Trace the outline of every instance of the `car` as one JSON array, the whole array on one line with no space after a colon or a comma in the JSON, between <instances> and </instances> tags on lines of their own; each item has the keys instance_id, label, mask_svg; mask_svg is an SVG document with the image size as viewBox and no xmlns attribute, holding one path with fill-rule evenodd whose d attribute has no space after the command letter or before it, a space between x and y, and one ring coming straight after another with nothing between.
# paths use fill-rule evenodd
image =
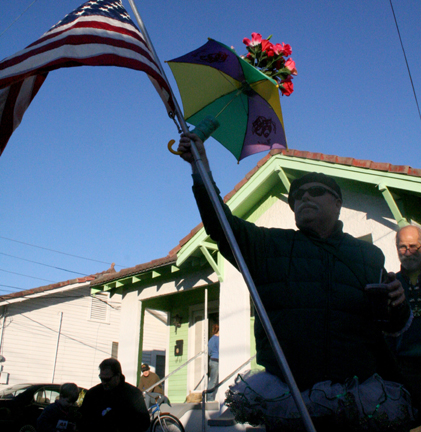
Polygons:
<instances>
[{"instance_id":1,"label":"car","mask_svg":"<svg viewBox=\"0 0 421 432\"><path fill-rule=\"evenodd\" d=\"M0 431L4 432L8 431L13 432L36 432L36 423L44 408L58 399L60 390L61 384L51 384L41 383L37 384L27 383L21 383L0 390ZM79 388L80 391L77 405L80 406L87 389Z\"/></svg>"}]
</instances>

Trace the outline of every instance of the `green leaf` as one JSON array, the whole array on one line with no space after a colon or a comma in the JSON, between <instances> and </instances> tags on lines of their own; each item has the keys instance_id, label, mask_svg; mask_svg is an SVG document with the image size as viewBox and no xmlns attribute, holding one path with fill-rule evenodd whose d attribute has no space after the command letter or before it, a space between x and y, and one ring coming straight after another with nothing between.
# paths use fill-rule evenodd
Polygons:
<instances>
[{"instance_id":1,"label":"green leaf","mask_svg":"<svg viewBox=\"0 0 421 432\"><path fill-rule=\"evenodd\" d=\"M286 73L282 71L278 71L275 75L276 76L278 76L282 78L282 79L286 79L287 77L291 75L291 73L290 72Z\"/></svg>"}]
</instances>

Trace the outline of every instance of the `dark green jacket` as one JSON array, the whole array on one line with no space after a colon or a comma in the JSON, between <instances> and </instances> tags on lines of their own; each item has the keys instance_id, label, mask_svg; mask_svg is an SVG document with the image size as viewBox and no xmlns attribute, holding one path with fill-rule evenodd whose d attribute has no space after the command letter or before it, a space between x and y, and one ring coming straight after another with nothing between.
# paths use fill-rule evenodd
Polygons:
<instances>
[{"instance_id":1,"label":"dark green jacket","mask_svg":"<svg viewBox=\"0 0 421 432\"><path fill-rule=\"evenodd\" d=\"M400 357L420 359L419 363L421 364L421 317L420 313L421 301L421 295L419 294L421 290L421 277L420 275L415 286L412 285L405 269L401 265L401 271L396 274L397 278L401 282L405 292L405 294L414 313L414 317L410 326L407 330L397 337L388 337L387 339L392 349L399 358ZM421 370L417 364L418 374L421 374Z\"/></svg>"},{"instance_id":2,"label":"dark green jacket","mask_svg":"<svg viewBox=\"0 0 421 432\"><path fill-rule=\"evenodd\" d=\"M384 256L380 249L373 245L356 239L342 231L342 223L338 221L336 232L325 241L310 232L258 227L232 215L224 204L225 211L257 289L299 388L304 390L321 381L342 382L357 375L362 382L376 372L386 379L396 380L395 365L386 346L380 327L372 321L368 300L364 294L363 285L378 282L384 265ZM206 231L216 241L222 254L235 265L233 257L204 187L196 182L193 189ZM281 377L281 373L259 318L255 318L255 334L257 353L257 362L270 372ZM409 307L406 303L403 307L395 309L390 324L383 329L393 332L403 328L409 316ZM340 253L341 259L327 251L325 247L331 247ZM352 263L352 270L347 263Z\"/></svg>"}]
</instances>

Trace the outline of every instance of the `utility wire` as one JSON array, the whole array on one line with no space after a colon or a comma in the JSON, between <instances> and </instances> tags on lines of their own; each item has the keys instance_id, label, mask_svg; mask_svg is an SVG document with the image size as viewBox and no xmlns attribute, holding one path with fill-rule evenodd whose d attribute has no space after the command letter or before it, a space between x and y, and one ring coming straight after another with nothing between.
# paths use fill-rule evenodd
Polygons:
<instances>
[{"instance_id":1,"label":"utility wire","mask_svg":"<svg viewBox=\"0 0 421 432\"><path fill-rule=\"evenodd\" d=\"M4 29L2 33L0 33L0 37L2 37L2 36L16 21L22 17L22 15L38 0L33 0L33 1L18 17L13 20L5 30Z\"/></svg>"},{"instance_id":2,"label":"utility wire","mask_svg":"<svg viewBox=\"0 0 421 432\"><path fill-rule=\"evenodd\" d=\"M394 18L399 38L403 52L408 71L413 91L418 111L420 119L421 121L421 113L416 94L410 70L407 58L403 44L399 28L394 10L392 2L392 0L389 0L392 11Z\"/></svg>"},{"instance_id":3,"label":"utility wire","mask_svg":"<svg viewBox=\"0 0 421 432\"><path fill-rule=\"evenodd\" d=\"M47 292L45 296L48 296L48 300L53 299L65 300L74 299L80 299L93 298L98 301L105 303L109 307L117 311L121 310L121 304L117 302L114 302L109 299L108 300L104 300L98 297L91 294L85 295L49 295ZM12 303L4 299L9 293L4 295L0 295L0 302L5 301L10 304ZM26 299L31 300L37 299L35 297L26 295L28 296L22 296L18 297ZM8 287L18 289L20 288L0 284L0 286ZM87 307L83 305L78 307L85 308ZM72 304L72 308L75 308L76 306ZM113 306L113 303L119 306ZM0 289L0 291L6 291L1 289Z\"/></svg>"},{"instance_id":4,"label":"utility wire","mask_svg":"<svg viewBox=\"0 0 421 432\"><path fill-rule=\"evenodd\" d=\"M57 283L57 281L54 281L45 279L32 276L23 274L10 271L2 269L0 269L0 271L13 274L30 278L36 279L53 283Z\"/></svg>"},{"instance_id":5,"label":"utility wire","mask_svg":"<svg viewBox=\"0 0 421 432\"><path fill-rule=\"evenodd\" d=\"M62 336L67 338L73 341L95 350L95 351L99 351L105 353L105 354L109 354L108 352L100 349L96 347L68 335L64 333L61 333ZM43 327L57 334L59 332L58 331L48 326L21 313L19 315Z\"/></svg>"},{"instance_id":6,"label":"utility wire","mask_svg":"<svg viewBox=\"0 0 421 432\"><path fill-rule=\"evenodd\" d=\"M66 299L66 300L71 299L85 299L89 297L106 304L109 307L115 310L121 310L121 303L111 301L111 299L105 300L101 298L91 294L85 295L51 295L45 292L42 293L35 293L31 296L27 295L18 297L30 300L33 300L39 297L33 297L34 294L44 294L48 296L48 300L53 299L57 299L61 300ZM0 286L8 287L18 289L20 288L0 284ZM6 301L2 298L9 294L4 295L0 295L0 301ZM118 304L118 307L115 306L111 303ZM75 305L72 305L72 308L75 308ZM7 303L12 304L8 300ZM0 291L6 291L1 289L0 289ZM86 306L80 306L84 308Z\"/></svg>"},{"instance_id":7,"label":"utility wire","mask_svg":"<svg viewBox=\"0 0 421 432\"><path fill-rule=\"evenodd\" d=\"M6 285L2 284L0 284L1 287L4 287L20 291L24 291L24 289L22 288L17 287L13 286ZM9 290L0 289L0 291L4 292L5 291L9 293L11 291Z\"/></svg>"},{"instance_id":8,"label":"utility wire","mask_svg":"<svg viewBox=\"0 0 421 432\"><path fill-rule=\"evenodd\" d=\"M39 246L24 242L5 237L1 236L0 237L2 239L3 239L14 242L41 249L57 253L64 255L73 257L87 260L104 264L111 265L112 263L97 260L89 258L71 254L44 247ZM126 267L126 266L115 264L118 267Z\"/></svg>"},{"instance_id":9,"label":"utility wire","mask_svg":"<svg viewBox=\"0 0 421 432\"><path fill-rule=\"evenodd\" d=\"M36 264L45 266L50 268L57 269L59 270L84 276L89 276L89 275L82 273L69 270L54 266L27 259L4 253L0 252L0 255L4 255L10 257L22 260L28 262L34 263Z\"/></svg>"}]
</instances>

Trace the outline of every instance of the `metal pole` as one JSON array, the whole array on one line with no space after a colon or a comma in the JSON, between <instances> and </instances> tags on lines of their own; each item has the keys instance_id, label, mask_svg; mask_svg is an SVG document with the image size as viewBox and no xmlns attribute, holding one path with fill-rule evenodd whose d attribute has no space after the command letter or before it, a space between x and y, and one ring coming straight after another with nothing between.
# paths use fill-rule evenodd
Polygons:
<instances>
[{"instance_id":1,"label":"metal pole","mask_svg":"<svg viewBox=\"0 0 421 432\"><path fill-rule=\"evenodd\" d=\"M239 269L242 274L254 303L255 307L266 333L285 380L289 387L305 427L308 432L316 432L316 431L286 359L267 314L248 269L223 209L222 205L208 174L205 169L196 146L192 140L191 145L192 153L197 170L203 181L228 242L230 246ZM167 82L169 88L173 96L177 117L184 133L188 133L189 131L177 101L151 41L133 0L128 0L134 13L135 17L160 69L162 76Z\"/></svg>"},{"instance_id":2,"label":"metal pole","mask_svg":"<svg viewBox=\"0 0 421 432\"><path fill-rule=\"evenodd\" d=\"M3 313L2 326L0 338L0 354L1 354L3 346L3 339L5 326L7 310L7 306L8 305L4 306Z\"/></svg>"},{"instance_id":3,"label":"metal pole","mask_svg":"<svg viewBox=\"0 0 421 432\"><path fill-rule=\"evenodd\" d=\"M55 372L58 354L59 344L61 332L62 322L63 316L63 312L60 312L60 318L58 334L56 346L56 350L54 362L52 378L52 383L54 383Z\"/></svg>"},{"instance_id":4,"label":"metal pole","mask_svg":"<svg viewBox=\"0 0 421 432\"><path fill-rule=\"evenodd\" d=\"M198 353L193 357L183 364L160 380L152 385L151 387L143 391L146 392L150 392L152 389L166 380L171 376L176 373L191 362L201 355L202 355L206 352L204 351L202 351Z\"/></svg>"},{"instance_id":5,"label":"metal pole","mask_svg":"<svg viewBox=\"0 0 421 432\"><path fill-rule=\"evenodd\" d=\"M206 378L204 385L206 389L207 387L209 378L208 373L208 336L209 332L208 325L208 290L209 289L205 288L204 297L204 320L203 341L205 354L203 359L203 363L204 374L207 379Z\"/></svg>"}]
</instances>

